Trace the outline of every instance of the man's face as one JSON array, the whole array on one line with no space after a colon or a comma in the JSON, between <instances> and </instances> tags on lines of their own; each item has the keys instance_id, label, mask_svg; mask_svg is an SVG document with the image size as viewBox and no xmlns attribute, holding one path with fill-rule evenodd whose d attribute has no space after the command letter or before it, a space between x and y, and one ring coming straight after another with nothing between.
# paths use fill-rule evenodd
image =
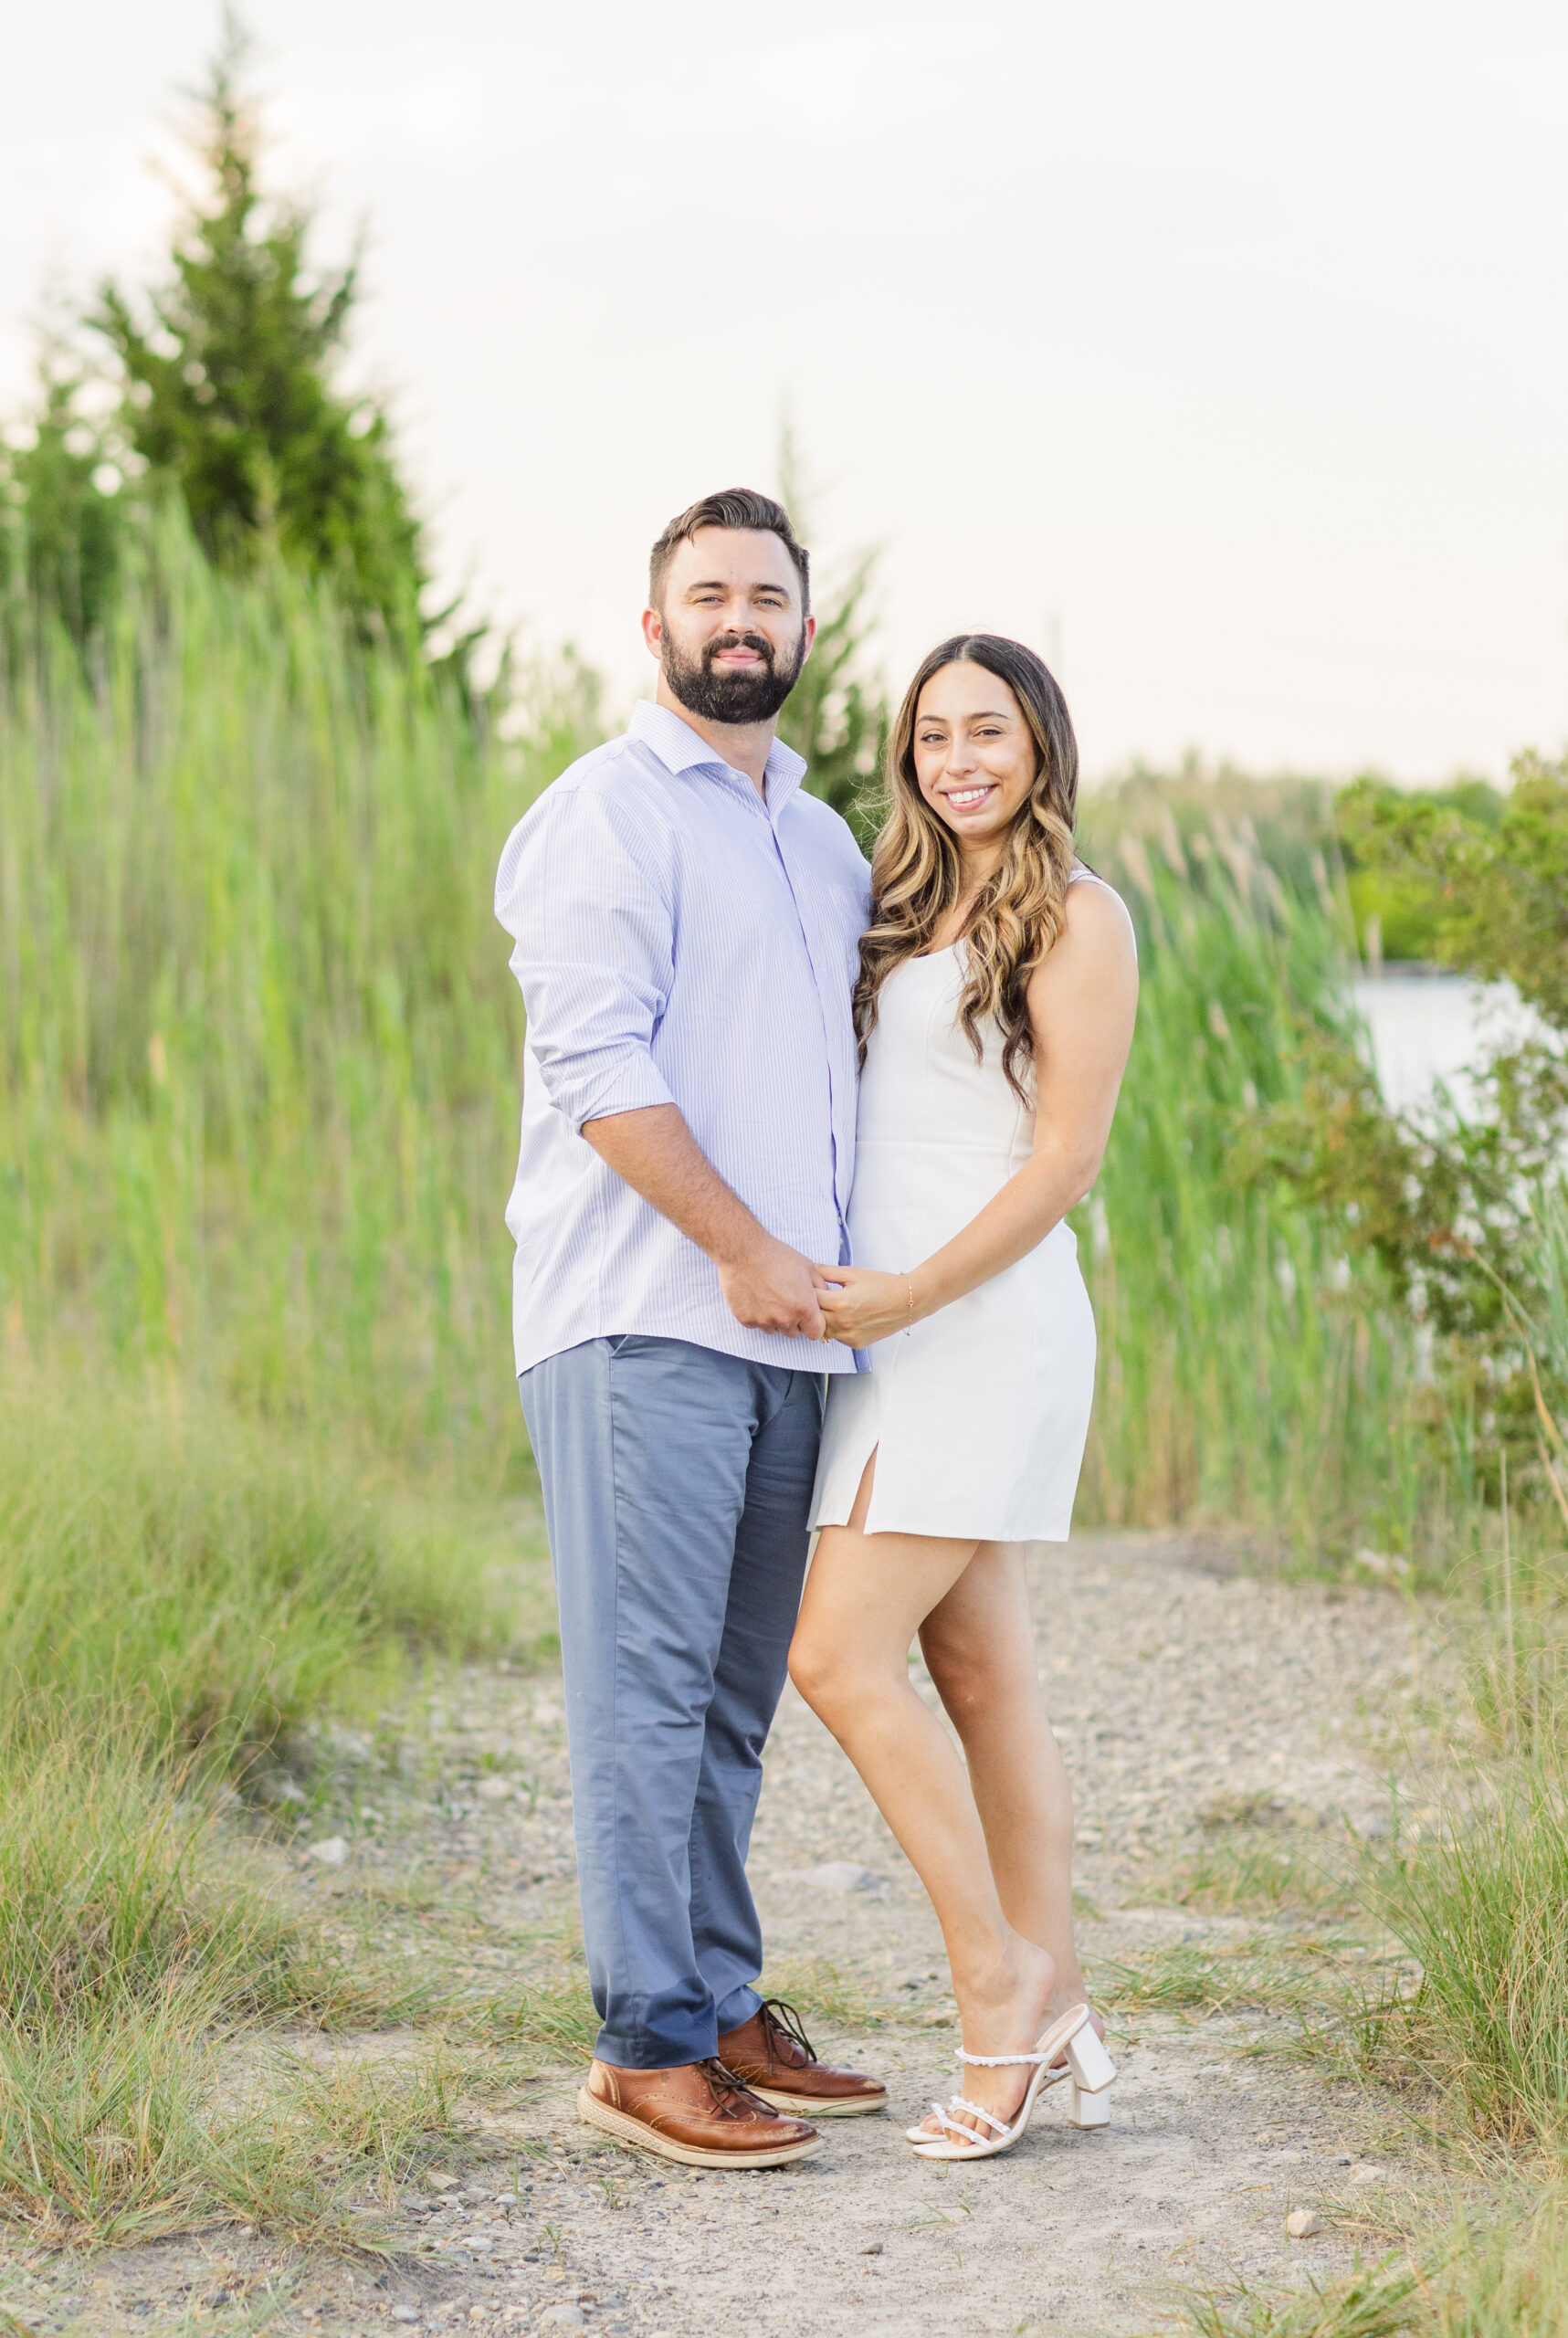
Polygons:
<instances>
[{"instance_id":1,"label":"man's face","mask_svg":"<svg viewBox=\"0 0 1568 2338\"><path fill-rule=\"evenodd\" d=\"M770 721L783 706L801 670L815 634L815 619L802 616L800 581L784 544L770 532L706 528L677 547L664 579L662 607L644 612L644 634L673 695L685 709L707 721L741 726Z\"/></svg>"}]
</instances>

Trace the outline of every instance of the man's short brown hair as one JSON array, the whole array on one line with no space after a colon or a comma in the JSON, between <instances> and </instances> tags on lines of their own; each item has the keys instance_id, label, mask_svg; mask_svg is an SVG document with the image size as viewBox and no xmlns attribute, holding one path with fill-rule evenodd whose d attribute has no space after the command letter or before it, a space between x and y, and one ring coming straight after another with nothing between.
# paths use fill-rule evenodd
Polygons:
<instances>
[{"instance_id":1,"label":"man's short brown hair","mask_svg":"<svg viewBox=\"0 0 1568 2338\"><path fill-rule=\"evenodd\" d=\"M659 608L666 574L678 545L692 539L700 529L712 527L729 530L775 533L785 547L799 577L803 616L810 612L809 555L796 540L788 514L779 503L755 490L738 489L713 493L699 500L668 522L651 549L649 571L649 604Z\"/></svg>"}]
</instances>

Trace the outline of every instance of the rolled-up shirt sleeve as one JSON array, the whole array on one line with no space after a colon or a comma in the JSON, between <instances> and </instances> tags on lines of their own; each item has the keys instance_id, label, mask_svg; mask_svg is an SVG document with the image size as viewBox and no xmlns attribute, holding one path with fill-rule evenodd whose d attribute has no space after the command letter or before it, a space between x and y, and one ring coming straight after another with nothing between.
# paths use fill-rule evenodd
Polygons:
<instances>
[{"instance_id":1,"label":"rolled-up shirt sleeve","mask_svg":"<svg viewBox=\"0 0 1568 2338\"><path fill-rule=\"evenodd\" d=\"M579 1132L587 1122L674 1101L651 1051L674 978L674 911L658 869L646 864L637 842L601 798L568 788L548 793L511 837L497 875L496 915L516 943L510 959L528 1011L530 1051L551 1101Z\"/></svg>"}]
</instances>

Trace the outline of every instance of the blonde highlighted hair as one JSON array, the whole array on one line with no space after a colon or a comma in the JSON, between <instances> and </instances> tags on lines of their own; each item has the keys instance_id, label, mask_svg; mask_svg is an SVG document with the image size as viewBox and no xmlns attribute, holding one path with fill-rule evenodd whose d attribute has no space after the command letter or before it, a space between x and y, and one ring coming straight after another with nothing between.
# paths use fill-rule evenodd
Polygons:
<instances>
[{"instance_id":1,"label":"blonde highlighted hair","mask_svg":"<svg viewBox=\"0 0 1568 2338\"><path fill-rule=\"evenodd\" d=\"M958 1019L979 1061L984 1056L983 1024L992 1021L1001 1036L1004 1075L1022 1103L1032 1102L1025 1076L1032 1066L1033 1042L1026 1001L1028 982L1062 931L1068 884L1073 866L1079 750L1064 697L1044 661L1026 646L1001 637L978 634L951 637L924 658L900 705L887 753L889 809L873 851L871 924L862 940L854 1011L863 1062L885 981L910 957L930 953L935 934L963 896L963 864L956 837L921 795L914 767L913 742L921 693L933 676L952 663L973 662L1007 685L1036 745L1037 769L1031 789L1008 834L1000 862L973 903L965 931L966 964Z\"/></svg>"}]
</instances>

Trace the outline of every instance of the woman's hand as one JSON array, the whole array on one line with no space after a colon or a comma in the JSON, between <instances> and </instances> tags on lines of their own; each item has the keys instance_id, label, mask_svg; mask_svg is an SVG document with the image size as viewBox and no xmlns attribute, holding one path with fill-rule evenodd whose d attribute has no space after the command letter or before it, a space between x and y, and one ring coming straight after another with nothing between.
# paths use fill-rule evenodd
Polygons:
<instances>
[{"instance_id":1,"label":"woman's hand","mask_svg":"<svg viewBox=\"0 0 1568 2338\"><path fill-rule=\"evenodd\" d=\"M910 1276L837 1265L818 1267L817 1301L826 1322L827 1338L855 1348L865 1348L888 1336L909 1328L911 1321L911 1283Z\"/></svg>"}]
</instances>

